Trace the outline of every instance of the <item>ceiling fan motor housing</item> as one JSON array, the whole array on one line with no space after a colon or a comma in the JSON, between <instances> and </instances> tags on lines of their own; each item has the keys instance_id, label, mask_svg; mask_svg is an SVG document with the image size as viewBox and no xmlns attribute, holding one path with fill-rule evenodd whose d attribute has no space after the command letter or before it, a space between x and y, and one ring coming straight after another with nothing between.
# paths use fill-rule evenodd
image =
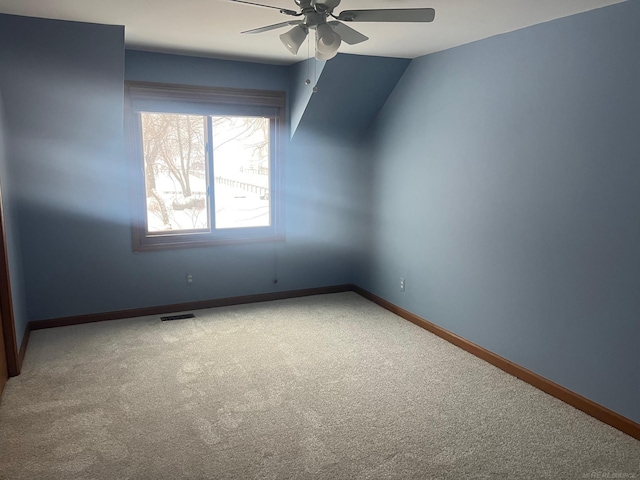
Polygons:
<instances>
[{"instance_id":1,"label":"ceiling fan motor housing","mask_svg":"<svg viewBox=\"0 0 640 480\"><path fill-rule=\"evenodd\" d=\"M339 5L341 0L311 0L311 6L319 13L330 13Z\"/></svg>"}]
</instances>

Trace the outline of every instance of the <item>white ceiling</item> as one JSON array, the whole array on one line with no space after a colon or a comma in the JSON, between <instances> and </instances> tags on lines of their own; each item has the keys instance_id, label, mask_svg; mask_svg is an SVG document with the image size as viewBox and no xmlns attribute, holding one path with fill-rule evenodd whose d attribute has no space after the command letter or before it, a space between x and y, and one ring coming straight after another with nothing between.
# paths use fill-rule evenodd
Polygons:
<instances>
[{"instance_id":1,"label":"white ceiling","mask_svg":"<svg viewBox=\"0 0 640 480\"><path fill-rule=\"evenodd\" d=\"M247 60L278 64L292 64L307 58L306 43L296 57L291 55L280 42L278 35L288 30L284 29L251 35L240 35L242 31L294 19L281 14L276 10L235 3L225 0L0 0L0 13L119 25L124 25L127 48L223 58ZM413 58L539 23L617 3L625 0L343 0L335 12L351 9L432 7L437 11L434 23L409 24L351 23L350 25L369 37L369 41L353 46L342 44L340 53ZM292 9L297 9L293 0L250 0L259 3Z\"/></svg>"}]
</instances>

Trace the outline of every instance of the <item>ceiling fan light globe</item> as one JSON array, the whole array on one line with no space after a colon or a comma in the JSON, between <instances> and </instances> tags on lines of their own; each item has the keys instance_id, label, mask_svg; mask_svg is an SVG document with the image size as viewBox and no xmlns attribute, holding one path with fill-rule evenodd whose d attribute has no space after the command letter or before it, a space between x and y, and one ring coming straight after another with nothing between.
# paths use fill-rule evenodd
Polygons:
<instances>
[{"instance_id":1,"label":"ceiling fan light globe","mask_svg":"<svg viewBox=\"0 0 640 480\"><path fill-rule=\"evenodd\" d=\"M284 46L294 55L297 54L300 47L306 38L308 31L304 26L298 25L284 34L280 35L279 37Z\"/></svg>"},{"instance_id":2,"label":"ceiling fan light globe","mask_svg":"<svg viewBox=\"0 0 640 480\"><path fill-rule=\"evenodd\" d=\"M320 52L316 49L315 56L316 59L322 61L330 60L336 56L338 52L336 51L332 53L326 54L324 54Z\"/></svg>"},{"instance_id":3,"label":"ceiling fan light globe","mask_svg":"<svg viewBox=\"0 0 640 480\"><path fill-rule=\"evenodd\" d=\"M323 56L332 55L328 58L332 58L336 55L341 43L341 37L334 31L332 27L327 24L321 24L316 29L316 52L322 54Z\"/></svg>"}]
</instances>

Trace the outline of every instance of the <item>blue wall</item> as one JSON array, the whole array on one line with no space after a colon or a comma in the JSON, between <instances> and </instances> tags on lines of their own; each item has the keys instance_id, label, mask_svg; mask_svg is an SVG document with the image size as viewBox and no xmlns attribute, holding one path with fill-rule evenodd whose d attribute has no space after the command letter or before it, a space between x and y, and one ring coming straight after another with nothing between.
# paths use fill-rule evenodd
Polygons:
<instances>
[{"instance_id":1,"label":"blue wall","mask_svg":"<svg viewBox=\"0 0 640 480\"><path fill-rule=\"evenodd\" d=\"M203 86L209 86L286 91L288 89L289 73L288 67L235 61L207 59L206 58L126 50L125 74L126 80L157 82Z\"/></svg>"},{"instance_id":2,"label":"blue wall","mask_svg":"<svg viewBox=\"0 0 640 480\"><path fill-rule=\"evenodd\" d=\"M293 65L289 68L290 80L290 136L293 136L299 124L302 119L308 104L313 94L313 88L319 77L321 77L323 69L326 65L327 61L319 61L313 57L303 61L299 62ZM305 84L307 80L311 81L309 85Z\"/></svg>"},{"instance_id":3,"label":"blue wall","mask_svg":"<svg viewBox=\"0 0 640 480\"><path fill-rule=\"evenodd\" d=\"M124 273L119 266L118 247L130 242L130 234L121 222L128 216L128 191L124 174L126 165L123 153L123 112L124 28L118 27L48 20L2 15L0 19L0 86L4 96L6 125L9 141L11 190L15 204L21 251L28 320L36 320L56 315L86 312L89 307L106 307L119 292L118 280Z\"/></svg>"},{"instance_id":4,"label":"blue wall","mask_svg":"<svg viewBox=\"0 0 640 480\"><path fill-rule=\"evenodd\" d=\"M0 190L2 198L2 207L9 272L11 284L11 293L16 334L17 347L20 348L24 331L28 321L24 288L24 282L22 264L21 245L16 218L14 183L12 174L8 141L10 137L5 133L6 127L4 117L4 109L1 92L0 93Z\"/></svg>"},{"instance_id":5,"label":"blue wall","mask_svg":"<svg viewBox=\"0 0 640 480\"><path fill-rule=\"evenodd\" d=\"M373 166L369 267L357 278L363 287L455 333L640 423L640 385L638 343L640 336L640 102L640 2L625 3L547 23L414 60L382 111L365 152ZM399 292L399 277L406 277L406 293Z\"/></svg>"},{"instance_id":6,"label":"blue wall","mask_svg":"<svg viewBox=\"0 0 640 480\"><path fill-rule=\"evenodd\" d=\"M303 115L297 128L335 138L348 139L359 143L364 137L383 105L408 66L411 60L405 59L339 54L325 65L317 83L317 93L311 95Z\"/></svg>"},{"instance_id":7,"label":"blue wall","mask_svg":"<svg viewBox=\"0 0 640 480\"><path fill-rule=\"evenodd\" d=\"M297 169L302 161L307 164L312 178L318 178L313 195L315 204L339 206L342 216L348 218L340 233L347 246L339 251L328 252L351 271L350 282L354 282L366 261L366 250L362 248L366 241L369 206L368 189L371 172L369 159L361 154L368 141L367 133L375 118L409 64L409 60L392 58L346 55L340 54L324 64L317 82L318 91L311 95L312 87L304 84L307 74L307 62L302 62L291 67L291 91L304 90L296 96L298 102L291 107L299 112L300 117L291 141L291 150L296 161L287 168ZM309 214L314 211L302 196L302 190L293 185L298 199L293 203L294 213L301 219L314 219ZM317 214L326 217L326 222L335 223L334 211L323 208ZM333 178L324 178L322 173L328 170L341 172Z\"/></svg>"},{"instance_id":8,"label":"blue wall","mask_svg":"<svg viewBox=\"0 0 640 480\"><path fill-rule=\"evenodd\" d=\"M3 175L3 185L9 183L9 195L14 231L8 247L20 252L22 272L12 271L12 284L20 287L24 278L25 310L20 293L14 296L17 336L20 344L26 320L36 319L50 308L69 308L76 301L82 305L92 293L87 290L105 282L95 275L107 263L100 250L107 227L122 213L118 208L127 190L121 188L118 180L109 180L109 174L117 178L118 166L122 164L122 58L123 28L0 15L0 86L4 99L9 168Z\"/></svg>"}]
</instances>

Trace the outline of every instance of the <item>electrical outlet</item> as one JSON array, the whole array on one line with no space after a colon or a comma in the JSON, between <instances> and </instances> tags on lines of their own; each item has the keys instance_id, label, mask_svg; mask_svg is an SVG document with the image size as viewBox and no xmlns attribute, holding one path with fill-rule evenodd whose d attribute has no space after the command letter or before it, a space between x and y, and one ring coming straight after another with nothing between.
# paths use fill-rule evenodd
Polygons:
<instances>
[{"instance_id":1,"label":"electrical outlet","mask_svg":"<svg viewBox=\"0 0 640 480\"><path fill-rule=\"evenodd\" d=\"M400 291L404 292L405 290L405 280L402 276L400 279Z\"/></svg>"},{"instance_id":2,"label":"electrical outlet","mask_svg":"<svg viewBox=\"0 0 640 480\"><path fill-rule=\"evenodd\" d=\"M193 283L193 275L187 273L186 280L187 285L192 285Z\"/></svg>"}]
</instances>

